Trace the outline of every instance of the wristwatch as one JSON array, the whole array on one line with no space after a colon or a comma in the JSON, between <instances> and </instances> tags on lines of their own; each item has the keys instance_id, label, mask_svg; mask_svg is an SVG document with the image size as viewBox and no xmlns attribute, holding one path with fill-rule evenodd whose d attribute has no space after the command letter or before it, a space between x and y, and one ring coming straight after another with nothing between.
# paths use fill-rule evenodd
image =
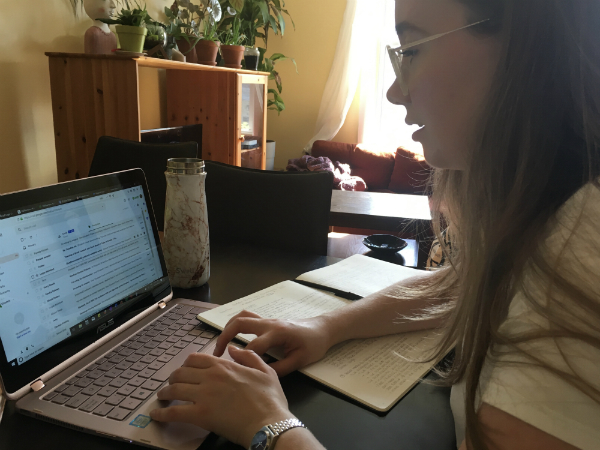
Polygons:
<instances>
[{"instance_id":1,"label":"wristwatch","mask_svg":"<svg viewBox=\"0 0 600 450\"><path fill-rule=\"evenodd\" d=\"M265 426L259 431L255 435L248 450L273 450L276 442L281 434L290 429L297 427L307 428L302 422L295 418L289 419Z\"/></svg>"}]
</instances>

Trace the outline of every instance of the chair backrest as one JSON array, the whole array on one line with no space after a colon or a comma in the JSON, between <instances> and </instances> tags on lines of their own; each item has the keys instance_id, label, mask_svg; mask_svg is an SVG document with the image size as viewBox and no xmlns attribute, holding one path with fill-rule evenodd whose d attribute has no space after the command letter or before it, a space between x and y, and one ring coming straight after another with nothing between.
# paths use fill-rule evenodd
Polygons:
<instances>
[{"instance_id":1,"label":"chair backrest","mask_svg":"<svg viewBox=\"0 0 600 450\"><path fill-rule=\"evenodd\" d=\"M168 158L196 158L198 153L198 146L196 142L164 144L150 144L131 141L105 136L99 138L88 176L93 176L141 167L145 174L158 228L161 232L164 227L164 213L166 194L166 180L164 175Z\"/></svg>"},{"instance_id":2,"label":"chair backrest","mask_svg":"<svg viewBox=\"0 0 600 450\"><path fill-rule=\"evenodd\" d=\"M293 251L326 255L333 180L333 175L329 172L281 172L267 171L237 167L206 160L206 190L211 242L220 242L239 241Z\"/></svg>"}]
</instances>

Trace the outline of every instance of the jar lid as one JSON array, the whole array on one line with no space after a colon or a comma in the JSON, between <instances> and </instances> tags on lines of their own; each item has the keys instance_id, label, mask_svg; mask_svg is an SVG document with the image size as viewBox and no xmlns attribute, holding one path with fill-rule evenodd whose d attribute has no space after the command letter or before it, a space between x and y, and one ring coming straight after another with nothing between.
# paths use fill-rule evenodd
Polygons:
<instances>
[{"instance_id":1,"label":"jar lid","mask_svg":"<svg viewBox=\"0 0 600 450\"><path fill-rule=\"evenodd\" d=\"M203 160L194 158L173 158L167 160L167 173L191 175L205 173L205 164Z\"/></svg>"}]
</instances>

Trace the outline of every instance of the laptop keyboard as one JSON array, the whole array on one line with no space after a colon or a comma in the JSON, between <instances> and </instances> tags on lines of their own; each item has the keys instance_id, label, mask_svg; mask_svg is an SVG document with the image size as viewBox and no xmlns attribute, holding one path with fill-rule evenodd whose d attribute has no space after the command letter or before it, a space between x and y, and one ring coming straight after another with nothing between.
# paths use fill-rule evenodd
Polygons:
<instances>
[{"instance_id":1,"label":"laptop keyboard","mask_svg":"<svg viewBox=\"0 0 600 450\"><path fill-rule=\"evenodd\" d=\"M119 421L124 420L167 382L170 374L183 364L189 354L200 351L216 334L195 318L204 309L181 305L177 305L122 344L103 356L43 397L43 399L69 408Z\"/></svg>"}]
</instances>

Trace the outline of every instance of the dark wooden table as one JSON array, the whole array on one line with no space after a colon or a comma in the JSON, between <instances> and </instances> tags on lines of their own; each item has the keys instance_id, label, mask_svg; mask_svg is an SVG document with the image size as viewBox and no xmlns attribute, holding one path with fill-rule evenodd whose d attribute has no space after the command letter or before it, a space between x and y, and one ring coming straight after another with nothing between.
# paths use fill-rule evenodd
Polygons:
<instances>
[{"instance_id":1,"label":"dark wooden table","mask_svg":"<svg viewBox=\"0 0 600 450\"><path fill-rule=\"evenodd\" d=\"M302 420L328 449L360 450L365 449L456 450L453 420L449 404L449 389L425 384L418 385L385 415L377 414L368 410L300 373L293 373L281 379L282 386L288 398L291 411ZM294 254L273 250L232 245L221 247L213 246L211 253L211 277L208 284L200 288L189 290L176 290L176 296L223 304L252 293L281 281L294 278L304 272L326 266L340 260L330 257ZM20 415L15 410L15 402L8 402L0 427L0 450L28 450L32 449L63 450L67 448L91 450L123 450L133 448L130 444L83 433ZM199 449L240 450L240 447L211 434Z\"/></svg>"},{"instance_id":2,"label":"dark wooden table","mask_svg":"<svg viewBox=\"0 0 600 450\"><path fill-rule=\"evenodd\" d=\"M392 232L412 231L424 227L428 227L431 220L428 197L419 195L392 194L373 192L360 192L333 190L332 195L330 221L330 226L381 230Z\"/></svg>"},{"instance_id":3,"label":"dark wooden table","mask_svg":"<svg viewBox=\"0 0 600 450\"><path fill-rule=\"evenodd\" d=\"M417 267L419 255L419 244L417 240L413 239L404 239L408 245L401 251L394 253L373 252L368 248L362 242L366 235L359 235L331 232L328 236L328 248L327 255L332 257L341 258L346 258L353 255L360 254L408 267Z\"/></svg>"}]
</instances>

